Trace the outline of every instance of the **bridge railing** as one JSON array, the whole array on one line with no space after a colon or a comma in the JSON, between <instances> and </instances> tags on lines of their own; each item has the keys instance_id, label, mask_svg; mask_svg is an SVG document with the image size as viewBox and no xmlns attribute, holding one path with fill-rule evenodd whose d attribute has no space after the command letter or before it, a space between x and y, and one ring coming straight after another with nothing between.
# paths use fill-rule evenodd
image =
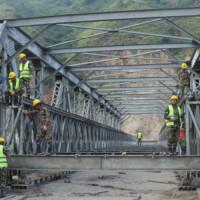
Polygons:
<instances>
[{"instance_id":1,"label":"bridge railing","mask_svg":"<svg viewBox=\"0 0 200 200\"><path fill-rule=\"evenodd\" d=\"M84 118L78 115L76 115L48 105L42 105L47 107L50 112L51 117L52 133L52 146L53 152L72 152L102 150L106 150L107 148L121 146L132 146L133 141L137 141L135 137L113 128L89 119ZM14 106L4 107L5 121L6 123L2 124L3 126L3 137L7 138L7 146L11 145L11 150L12 154L35 154L37 146L36 141L36 137L39 132L40 124L38 114L25 114L21 111L28 108L28 110L32 109L32 101L28 100L24 100L21 106ZM42 152L46 152L48 149L48 143L47 138L44 138L40 145Z\"/></svg>"}]
</instances>

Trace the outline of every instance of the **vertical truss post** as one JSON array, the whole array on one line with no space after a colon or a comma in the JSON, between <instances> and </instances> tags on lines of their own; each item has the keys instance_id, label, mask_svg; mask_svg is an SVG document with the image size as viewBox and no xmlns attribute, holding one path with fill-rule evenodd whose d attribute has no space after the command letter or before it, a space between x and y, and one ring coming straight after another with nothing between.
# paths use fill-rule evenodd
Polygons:
<instances>
[{"instance_id":1,"label":"vertical truss post","mask_svg":"<svg viewBox=\"0 0 200 200\"><path fill-rule=\"evenodd\" d=\"M45 64L43 63L39 60L34 60L32 61L35 68L34 73L34 78L33 83L34 87L33 94L33 98L37 98L41 100L43 100L43 81L41 84L37 84L42 80L43 80L44 76L44 70Z\"/></svg>"},{"instance_id":2,"label":"vertical truss post","mask_svg":"<svg viewBox=\"0 0 200 200\"><path fill-rule=\"evenodd\" d=\"M190 140L189 125L189 115L188 104L188 100L186 100L186 109L185 120L186 134L186 154L189 155L190 155Z\"/></svg>"},{"instance_id":3,"label":"vertical truss post","mask_svg":"<svg viewBox=\"0 0 200 200\"><path fill-rule=\"evenodd\" d=\"M63 91L63 86L62 77L60 76L56 76L55 86L54 87L52 99L51 106L53 106L57 108L60 108L62 99Z\"/></svg>"},{"instance_id":4,"label":"vertical truss post","mask_svg":"<svg viewBox=\"0 0 200 200\"><path fill-rule=\"evenodd\" d=\"M63 76L62 80L63 86L63 98L62 105L62 109L67 111L71 113L72 113L71 101L70 94L69 85L69 81L65 78Z\"/></svg>"},{"instance_id":5,"label":"vertical truss post","mask_svg":"<svg viewBox=\"0 0 200 200\"><path fill-rule=\"evenodd\" d=\"M81 101L80 103L81 99L81 94L82 96L81 91L81 89L79 88L75 88L74 91L74 114L81 115Z\"/></svg>"}]
</instances>

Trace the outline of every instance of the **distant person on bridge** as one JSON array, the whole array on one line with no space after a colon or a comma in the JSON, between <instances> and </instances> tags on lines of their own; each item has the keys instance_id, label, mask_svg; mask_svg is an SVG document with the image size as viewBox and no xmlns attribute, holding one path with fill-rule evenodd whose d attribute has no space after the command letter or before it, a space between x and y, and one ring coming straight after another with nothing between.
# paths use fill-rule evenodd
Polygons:
<instances>
[{"instance_id":1,"label":"distant person on bridge","mask_svg":"<svg viewBox=\"0 0 200 200\"><path fill-rule=\"evenodd\" d=\"M140 131L136 131L138 132L137 135L137 141L138 145L140 145L141 147L143 135L142 134L142 130L138 130Z\"/></svg>"},{"instance_id":2,"label":"distant person on bridge","mask_svg":"<svg viewBox=\"0 0 200 200\"><path fill-rule=\"evenodd\" d=\"M181 99L185 94L189 88L190 78L190 74L187 69L187 64L185 63L184 62L181 66L182 69L178 72L179 80L179 98Z\"/></svg>"},{"instance_id":3,"label":"distant person on bridge","mask_svg":"<svg viewBox=\"0 0 200 200\"><path fill-rule=\"evenodd\" d=\"M17 79L15 72L11 72L9 73L9 77L8 88L10 89L4 92L5 96L5 100L8 105L12 103L12 99L14 100L14 104L20 104L21 95L24 95L23 91L20 87L20 81L18 77Z\"/></svg>"},{"instance_id":4,"label":"distant person on bridge","mask_svg":"<svg viewBox=\"0 0 200 200\"><path fill-rule=\"evenodd\" d=\"M176 153L177 142L178 142L180 128L182 120L182 112L180 107L178 105L177 107L178 100L179 100L177 96L173 95L175 96L172 96L170 100L171 100L171 104L169 105L168 106L165 111L164 117L166 121L166 125L168 128L168 144L169 152L171 155L175 155Z\"/></svg>"},{"instance_id":5,"label":"distant person on bridge","mask_svg":"<svg viewBox=\"0 0 200 200\"><path fill-rule=\"evenodd\" d=\"M5 146L5 139L1 137L0 138L0 198L4 197L7 192L8 188L6 187L7 183L8 171L7 167L8 169L7 158L5 157L9 157L10 154L8 149Z\"/></svg>"},{"instance_id":6,"label":"distant person on bridge","mask_svg":"<svg viewBox=\"0 0 200 200\"><path fill-rule=\"evenodd\" d=\"M23 53L22 52L19 56L19 58L21 61L19 68L20 82L21 86L26 92L27 97L30 98L30 84L31 76L33 72L33 66L31 62L26 59L26 55Z\"/></svg>"}]
</instances>

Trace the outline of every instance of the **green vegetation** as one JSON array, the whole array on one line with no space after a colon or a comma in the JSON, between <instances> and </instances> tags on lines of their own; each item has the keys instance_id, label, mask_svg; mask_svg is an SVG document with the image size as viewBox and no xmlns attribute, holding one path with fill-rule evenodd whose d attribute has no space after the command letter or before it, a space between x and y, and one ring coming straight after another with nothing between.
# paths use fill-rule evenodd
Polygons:
<instances>
[{"instance_id":1,"label":"green vegetation","mask_svg":"<svg viewBox=\"0 0 200 200\"><path fill-rule=\"evenodd\" d=\"M31 1L23 0L0 0L0 19L20 18L61 15L66 14L96 12L98 12L132 10L171 8L195 7L200 6L199 0L121 0L57 0L59 1L51 0L35 0ZM124 45L148 43L167 43L174 42L173 39L158 37L146 36L138 34L116 33L112 34L108 33L98 37L94 37L87 39L67 43L59 46L64 48L65 47L70 48L74 47L91 46L98 45L96 46L111 45ZM42 37L38 41L45 47L66 41L72 40L94 34L101 33L101 31L86 29L81 29L58 26L54 26ZM181 33L168 23L161 21L152 24L148 24L132 28L126 30L133 31L151 33L177 35L177 36L188 37ZM177 24L183 27L194 35L199 36L200 34L200 27L199 18L191 18L173 19ZM87 23L83 23L80 25L107 28L117 28L138 23L142 20L126 20L124 21ZM38 33L44 26L39 27L28 27L22 29L32 36ZM173 55L182 60L188 51L175 51ZM60 55L56 56L64 61L71 56ZM84 57L79 58L84 60Z\"/></svg>"}]
</instances>

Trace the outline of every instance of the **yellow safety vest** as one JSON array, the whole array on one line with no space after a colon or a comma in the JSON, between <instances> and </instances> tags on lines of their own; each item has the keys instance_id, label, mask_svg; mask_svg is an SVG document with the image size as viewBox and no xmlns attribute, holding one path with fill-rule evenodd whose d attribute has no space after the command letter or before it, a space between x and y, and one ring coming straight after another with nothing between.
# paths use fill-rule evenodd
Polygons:
<instances>
[{"instance_id":1,"label":"yellow safety vest","mask_svg":"<svg viewBox=\"0 0 200 200\"><path fill-rule=\"evenodd\" d=\"M169 117L174 115L174 109L172 105L168 105L169 111L168 117L169 115ZM166 120L166 126L173 126L174 125L174 121ZM180 126L182 122L181 117L181 109L179 106L177 107L179 115L180 124Z\"/></svg>"},{"instance_id":2,"label":"yellow safety vest","mask_svg":"<svg viewBox=\"0 0 200 200\"><path fill-rule=\"evenodd\" d=\"M24 70L23 68L23 64L21 62L19 70L20 72L20 78L30 78L30 72L29 65L30 61L27 61L24 66Z\"/></svg>"},{"instance_id":3,"label":"yellow safety vest","mask_svg":"<svg viewBox=\"0 0 200 200\"><path fill-rule=\"evenodd\" d=\"M0 145L0 168L7 167L8 167L7 160L7 159L3 151L4 146L2 145Z\"/></svg>"},{"instance_id":4,"label":"yellow safety vest","mask_svg":"<svg viewBox=\"0 0 200 200\"><path fill-rule=\"evenodd\" d=\"M137 136L138 139L141 139L142 137L142 133L140 131Z\"/></svg>"},{"instance_id":5,"label":"yellow safety vest","mask_svg":"<svg viewBox=\"0 0 200 200\"><path fill-rule=\"evenodd\" d=\"M15 87L13 87L13 82L10 80L9 79L10 90L16 90L20 89L20 81L17 77Z\"/></svg>"}]
</instances>

